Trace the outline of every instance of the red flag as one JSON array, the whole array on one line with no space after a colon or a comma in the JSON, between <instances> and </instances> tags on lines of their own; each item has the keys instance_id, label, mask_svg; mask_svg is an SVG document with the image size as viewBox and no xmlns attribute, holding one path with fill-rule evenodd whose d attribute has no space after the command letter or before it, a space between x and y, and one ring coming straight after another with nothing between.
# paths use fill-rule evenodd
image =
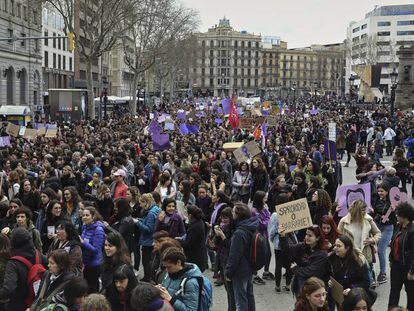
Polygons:
<instances>
[{"instance_id":1,"label":"red flag","mask_svg":"<svg viewBox=\"0 0 414 311\"><path fill-rule=\"evenodd\" d=\"M233 129L238 127L239 125L239 118L237 110L234 103L234 97L232 97L231 100L230 105L229 122Z\"/></svg>"},{"instance_id":2,"label":"red flag","mask_svg":"<svg viewBox=\"0 0 414 311\"><path fill-rule=\"evenodd\" d=\"M261 137L262 132L261 125L258 125L255 130L254 129L253 135L255 139L255 140L259 140Z\"/></svg>"}]
</instances>

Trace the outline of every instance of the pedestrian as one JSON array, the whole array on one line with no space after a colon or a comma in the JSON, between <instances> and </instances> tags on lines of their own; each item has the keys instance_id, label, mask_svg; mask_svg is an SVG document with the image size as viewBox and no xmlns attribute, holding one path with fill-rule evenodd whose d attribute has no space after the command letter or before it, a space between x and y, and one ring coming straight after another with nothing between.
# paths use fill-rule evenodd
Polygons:
<instances>
[{"instance_id":1,"label":"pedestrian","mask_svg":"<svg viewBox=\"0 0 414 311\"><path fill-rule=\"evenodd\" d=\"M312 277L305 281L298 297L295 304L295 311L308 311L312 310L317 311L329 311L327 299L327 293L325 287L325 283L321 280L315 277Z\"/></svg>"}]
</instances>

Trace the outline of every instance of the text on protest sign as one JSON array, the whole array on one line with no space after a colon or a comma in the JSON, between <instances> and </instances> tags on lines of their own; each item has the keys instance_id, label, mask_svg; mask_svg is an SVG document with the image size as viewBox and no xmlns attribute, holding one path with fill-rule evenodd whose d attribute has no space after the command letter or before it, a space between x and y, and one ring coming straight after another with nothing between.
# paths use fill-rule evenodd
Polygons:
<instances>
[{"instance_id":1,"label":"text on protest sign","mask_svg":"<svg viewBox=\"0 0 414 311\"><path fill-rule=\"evenodd\" d=\"M279 223L284 229L284 232L287 233L307 228L312 226L312 221L307 201L304 197L304 199L297 200L287 203L279 205L276 205L276 210L278 215Z\"/></svg>"}]
</instances>

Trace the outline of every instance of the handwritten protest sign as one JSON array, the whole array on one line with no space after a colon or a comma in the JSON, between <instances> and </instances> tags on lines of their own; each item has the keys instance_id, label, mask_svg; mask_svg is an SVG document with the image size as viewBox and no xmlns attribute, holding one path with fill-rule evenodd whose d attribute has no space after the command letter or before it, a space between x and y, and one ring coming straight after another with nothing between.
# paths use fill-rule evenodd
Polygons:
<instances>
[{"instance_id":1,"label":"handwritten protest sign","mask_svg":"<svg viewBox=\"0 0 414 311\"><path fill-rule=\"evenodd\" d=\"M239 148L233 151L233 153L236 159L239 163L244 162L249 162L253 159L252 158L261 153L261 151L259 147L255 141L250 141Z\"/></svg>"},{"instance_id":2,"label":"handwritten protest sign","mask_svg":"<svg viewBox=\"0 0 414 311\"><path fill-rule=\"evenodd\" d=\"M239 127L243 129L251 129L253 125L253 118L240 118L239 121Z\"/></svg>"},{"instance_id":3,"label":"handwritten protest sign","mask_svg":"<svg viewBox=\"0 0 414 311\"><path fill-rule=\"evenodd\" d=\"M38 133L39 132L35 129L26 128L25 132L24 133L23 137L29 139L35 139L37 137Z\"/></svg>"},{"instance_id":4,"label":"handwritten protest sign","mask_svg":"<svg viewBox=\"0 0 414 311\"><path fill-rule=\"evenodd\" d=\"M278 216L279 220L279 224L283 227L286 233L292 232L298 230L304 229L312 226L312 221L307 201L304 197L304 199L297 200L287 203L279 205L276 205L276 209Z\"/></svg>"},{"instance_id":5,"label":"handwritten protest sign","mask_svg":"<svg viewBox=\"0 0 414 311\"><path fill-rule=\"evenodd\" d=\"M6 147L11 146L10 136L4 136L0 137L0 147Z\"/></svg>"},{"instance_id":6,"label":"handwritten protest sign","mask_svg":"<svg viewBox=\"0 0 414 311\"><path fill-rule=\"evenodd\" d=\"M223 144L223 148L226 152L229 151L233 151L243 146L243 143L241 142L228 142L230 143L225 143Z\"/></svg>"},{"instance_id":7,"label":"handwritten protest sign","mask_svg":"<svg viewBox=\"0 0 414 311\"><path fill-rule=\"evenodd\" d=\"M338 187L338 204L340 209L338 213L339 217L344 217L348 212L349 207L351 206L354 201L359 200L363 200L367 205L369 209L371 208L371 187L370 183L361 184L345 185ZM370 210L367 210L369 214Z\"/></svg>"},{"instance_id":8,"label":"handwritten protest sign","mask_svg":"<svg viewBox=\"0 0 414 311\"><path fill-rule=\"evenodd\" d=\"M38 136L44 136L46 133L46 127L39 127L37 131Z\"/></svg>"},{"instance_id":9,"label":"handwritten protest sign","mask_svg":"<svg viewBox=\"0 0 414 311\"><path fill-rule=\"evenodd\" d=\"M19 126L12 123L8 123L7 127L6 128L6 133L14 137L18 137L20 129L20 127Z\"/></svg>"},{"instance_id":10,"label":"handwritten protest sign","mask_svg":"<svg viewBox=\"0 0 414 311\"><path fill-rule=\"evenodd\" d=\"M57 136L57 131L59 130L56 130L58 129L48 128L46 133L45 136L47 138L53 138Z\"/></svg>"}]
</instances>

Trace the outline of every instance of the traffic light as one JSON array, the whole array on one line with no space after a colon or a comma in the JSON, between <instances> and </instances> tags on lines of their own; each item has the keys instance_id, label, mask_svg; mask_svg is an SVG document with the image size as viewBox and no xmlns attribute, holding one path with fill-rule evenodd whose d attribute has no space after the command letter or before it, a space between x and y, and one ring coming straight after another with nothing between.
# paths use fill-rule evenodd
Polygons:
<instances>
[{"instance_id":1,"label":"traffic light","mask_svg":"<svg viewBox=\"0 0 414 311\"><path fill-rule=\"evenodd\" d=\"M74 50L74 36L73 32L69 32L68 35L68 51L71 52Z\"/></svg>"}]
</instances>

